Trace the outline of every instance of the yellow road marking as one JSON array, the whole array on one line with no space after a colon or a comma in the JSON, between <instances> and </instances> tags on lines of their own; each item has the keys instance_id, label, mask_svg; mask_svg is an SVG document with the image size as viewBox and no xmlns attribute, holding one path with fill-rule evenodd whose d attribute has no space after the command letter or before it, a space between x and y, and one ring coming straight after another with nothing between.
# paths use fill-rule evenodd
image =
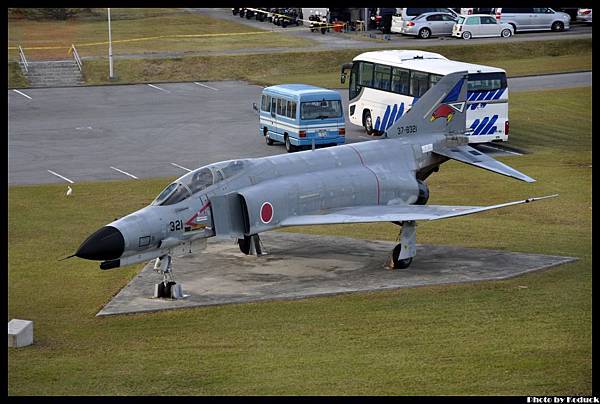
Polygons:
<instances>
[{"instance_id":1,"label":"yellow road marking","mask_svg":"<svg viewBox=\"0 0 600 404\"><path fill-rule=\"evenodd\" d=\"M269 31L258 31L254 32L227 33L205 34L178 34L136 38L117 40L112 40L112 44L117 43L135 42L171 38L197 38L208 37L231 36L248 35L271 34L275 32ZM42 50L63 49L67 47L67 45L62 46L32 47L23 47L24 50ZM88 46L108 45L109 41L104 41L102 42L98 42L78 44L77 48ZM17 50L19 47L10 47L9 45L8 50Z\"/></svg>"}]
</instances>

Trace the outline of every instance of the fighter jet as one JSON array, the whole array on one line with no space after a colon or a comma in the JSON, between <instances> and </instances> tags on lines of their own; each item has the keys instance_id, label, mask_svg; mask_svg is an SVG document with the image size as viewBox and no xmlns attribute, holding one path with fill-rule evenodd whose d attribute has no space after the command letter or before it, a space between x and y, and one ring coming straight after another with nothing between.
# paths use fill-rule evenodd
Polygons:
<instances>
[{"instance_id":1,"label":"fighter jet","mask_svg":"<svg viewBox=\"0 0 600 404\"><path fill-rule=\"evenodd\" d=\"M404 116L391 125L381 139L320 149L260 158L232 160L207 165L186 174L167 186L150 205L106 225L87 238L75 253L76 257L101 261L100 269L110 269L155 259L155 269L164 274L171 270L171 256L191 253L205 247L207 237L236 240L242 253L260 253L262 249L258 234L266 231L292 226L351 223L391 222L400 226L400 242L393 250L391 256L394 268L408 268L416 252L416 221L445 219L548 198L556 195L532 198L489 206L453 206L427 205L429 194L426 179L446 161L452 159L527 182L535 182L532 178L470 147L466 136L467 72L456 72L444 77L421 97Z\"/></svg>"}]
</instances>

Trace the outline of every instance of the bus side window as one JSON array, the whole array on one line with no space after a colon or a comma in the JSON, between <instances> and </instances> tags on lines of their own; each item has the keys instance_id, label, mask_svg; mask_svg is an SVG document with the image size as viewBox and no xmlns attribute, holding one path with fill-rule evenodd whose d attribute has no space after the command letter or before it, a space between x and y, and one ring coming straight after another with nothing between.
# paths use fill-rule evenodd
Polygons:
<instances>
[{"instance_id":1,"label":"bus side window","mask_svg":"<svg viewBox=\"0 0 600 404\"><path fill-rule=\"evenodd\" d=\"M275 114L276 108L276 99L277 98L273 97L271 99L271 110L270 110L272 115Z\"/></svg>"},{"instance_id":2,"label":"bus side window","mask_svg":"<svg viewBox=\"0 0 600 404\"><path fill-rule=\"evenodd\" d=\"M277 114L280 115L281 115L282 106L281 103L282 105L282 100L278 98L277 99Z\"/></svg>"},{"instance_id":3,"label":"bus side window","mask_svg":"<svg viewBox=\"0 0 600 404\"><path fill-rule=\"evenodd\" d=\"M393 68L392 75L392 82L391 91L395 93L401 94L408 95L409 91L409 71L404 69L398 68Z\"/></svg>"},{"instance_id":4,"label":"bus side window","mask_svg":"<svg viewBox=\"0 0 600 404\"><path fill-rule=\"evenodd\" d=\"M429 83L429 88L430 88L438 82L443 76L441 75L434 74L430 74L429 79L430 85Z\"/></svg>"},{"instance_id":5,"label":"bus side window","mask_svg":"<svg viewBox=\"0 0 600 404\"><path fill-rule=\"evenodd\" d=\"M270 111L271 97L263 94L262 96L261 109L262 110L268 112Z\"/></svg>"},{"instance_id":6,"label":"bus side window","mask_svg":"<svg viewBox=\"0 0 600 404\"><path fill-rule=\"evenodd\" d=\"M291 114L289 115L292 119L296 119L296 115L297 103L293 101L291 103L291 108L288 109L288 112Z\"/></svg>"},{"instance_id":7,"label":"bus side window","mask_svg":"<svg viewBox=\"0 0 600 404\"><path fill-rule=\"evenodd\" d=\"M280 115L285 116L287 115L287 101L285 100L281 100L281 111Z\"/></svg>"},{"instance_id":8,"label":"bus side window","mask_svg":"<svg viewBox=\"0 0 600 404\"><path fill-rule=\"evenodd\" d=\"M373 86L374 88L386 91L390 91L390 82L391 66L380 65L375 65L374 73Z\"/></svg>"},{"instance_id":9,"label":"bus side window","mask_svg":"<svg viewBox=\"0 0 600 404\"><path fill-rule=\"evenodd\" d=\"M361 62L359 68L359 85L368 87L372 87L373 83L373 72L374 68L372 63L365 62Z\"/></svg>"},{"instance_id":10,"label":"bus side window","mask_svg":"<svg viewBox=\"0 0 600 404\"><path fill-rule=\"evenodd\" d=\"M287 111L286 115L288 118L292 118L292 106L293 102L291 101L287 101Z\"/></svg>"},{"instance_id":11,"label":"bus side window","mask_svg":"<svg viewBox=\"0 0 600 404\"><path fill-rule=\"evenodd\" d=\"M428 73L426 73L415 71L411 71L410 90L410 95L414 97L421 97L428 89L429 82Z\"/></svg>"}]
</instances>

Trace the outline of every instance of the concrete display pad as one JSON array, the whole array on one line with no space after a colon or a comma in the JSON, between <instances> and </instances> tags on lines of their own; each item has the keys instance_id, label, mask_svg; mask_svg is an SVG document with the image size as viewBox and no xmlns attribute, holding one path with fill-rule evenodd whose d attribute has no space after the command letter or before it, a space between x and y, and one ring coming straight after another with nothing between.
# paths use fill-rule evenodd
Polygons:
<instances>
[{"instance_id":1,"label":"concrete display pad","mask_svg":"<svg viewBox=\"0 0 600 404\"><path fill-rule=\"evenodd\" d=\"M178 308L281 299L291 299L359 291L368 291L438 284L503 279L577 260L577 258L447 246L417 245L417 255L408 269L388 270L384 266L396 242L363 240L341 237L321 236L287 233L268 232L261 234L262 243L268 254L260 257L243 255L235 242L220 242L209 240L207 249L202 252L173 260L175 280L182 285L184 298L176 300L153 298L154 284L161 281L162 277L153 271L153 260L96 315L98 316L153 311Z\"/></svg>"}]
</instances>

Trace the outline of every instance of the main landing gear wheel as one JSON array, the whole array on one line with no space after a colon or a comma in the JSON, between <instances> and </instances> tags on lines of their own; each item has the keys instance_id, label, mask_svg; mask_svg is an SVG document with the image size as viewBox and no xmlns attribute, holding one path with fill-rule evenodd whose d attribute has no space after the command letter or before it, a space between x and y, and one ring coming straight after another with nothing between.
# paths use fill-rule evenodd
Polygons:
<instances>
[{"instance_id":1,"label":"main landing gear wheel","mask_svg":"<svg viewBox=\"0 0 600 404\"><path fill-rule=\"evenodd\" d=\"M415 221L404 221L400 222L392 222L400 226L401 226L398 237L398 243L393 250L386 263L385 267L389 269L406 269L411 265L413 258L416 254L416 225Z\"/></svg>"},{"instance_id":2,"label":"main landing gear wheel","mask_svg":"<svg viewBox=\"0 0 600 404\"><path fill-rule=\"evenodd\" d=\"M259 256L268 254L264 250L261 244L260 239L258 233L253 235L247 236L245 235L243 239L238 239L238 245L242 253L246 255L254 255Z\"/></svg>"},{"instance_id":3,"label":"main landing gear wheel","mask_svg":"<svg viewBox=\"0 0 600 404\"><path fill-rule=\"evenodd\" d=\"M402 246L403 245L399 244L394 248L392 255L392 260L394 269L404 269L409 267L412 262L413 258L412 257L405 259L399 259L400 254Z\"/></svg>"}]
</instances>

